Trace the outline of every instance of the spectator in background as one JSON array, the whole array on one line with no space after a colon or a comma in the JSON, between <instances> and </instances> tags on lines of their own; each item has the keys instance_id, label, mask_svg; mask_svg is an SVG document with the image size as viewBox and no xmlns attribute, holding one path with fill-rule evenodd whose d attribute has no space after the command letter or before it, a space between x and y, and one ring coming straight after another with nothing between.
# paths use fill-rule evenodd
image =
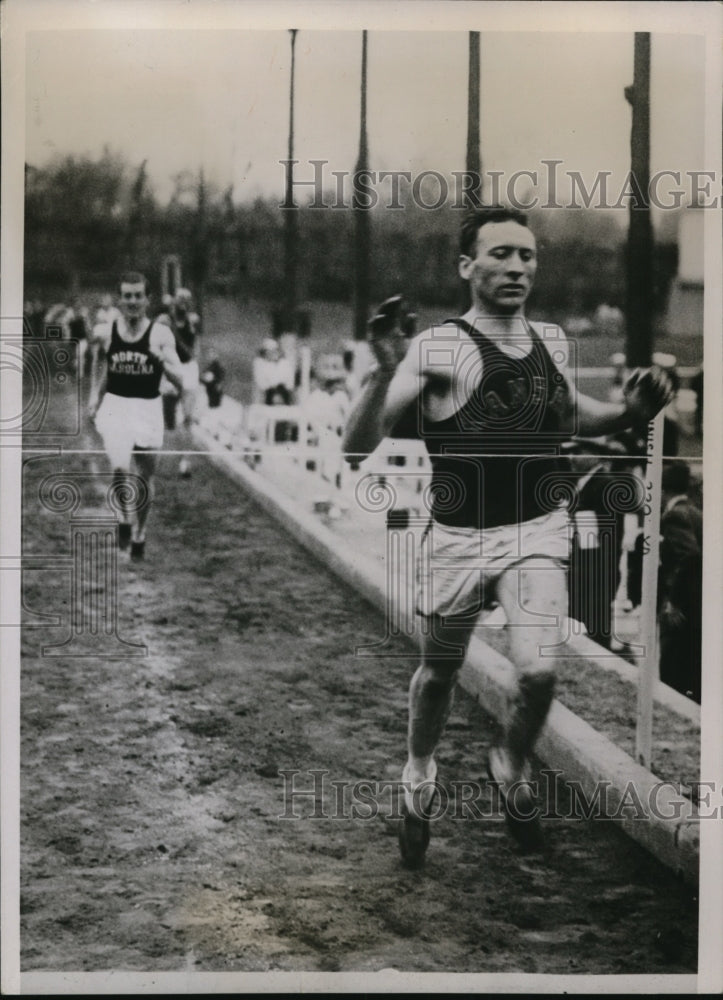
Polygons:
<instances>
[{"instance_id":1,"label":"spectator in background","mask_svg":"<svg viewBox=\"0 0 723 1000\"><path fill-rule=\"evenodd\" d=\"M68 321L68 326L70 338L78 342L78 372L85 378L89 378L92 362L92 354L88 351L90 332L90 326L89 311L80 299L75 298Z\"/></svg>"},{"instance_id":2,"label":"spectator in background","mask_svg":"<svg viewBox=\"0 0 723 1000\"><path fill-rule=\"evenodd\" d=\"M295 352L291 351L287 340L284 349L279 348L279 357L276 369L277 370L278 384L284 386L289 396L290 402L294 402L294 394L297 388L296 371L297 368Z\"/></svg>"},{"instance_id":3,"label":"spectator in background","mask_svg":"<svg viewBox=\"0 0 723 1000\"><path fill-rule=\"evenodd\" d=\"M697 436L702 437L703 425L703 389L704 383L703 370L701 367L690 380L690 387L696 394L695 425L695 431Z\"/></svg>"},{"instance_id":4,"label":"spectator in background","mask_svg":"<svg viewBox=\"0 0 723 1000\"><path fill-rule=\"evenodd\" d=\"M208 405L211 410L220 407L223 396L223 382L225 375L225 371L218 358L214 352L209 355L209 361L201 377L201 381L205 388L207 396Z\"/></svg>"},{"instance_id":5,"label":"spectator in background","mask_svg":"<svg viewBox=\"0 0 723 1000\"><path fill-rule=\"evenodd\" d=\"M159 314L157 319L171 328L181 366L183 381L181 388L173 386L168 379L162 378L161 389L163 403L165 430L175 432L178 425L177 410L180 402L182 414L181 434L174 434L173 450L192 450L190 428L195 416L200 380L198 360L198 343L201 332L201 320L194 308L192 293L187 288L178 288L173 296L170 312ZM191 467L187 454L182 454L179 464L179 474L185 478L191 476Z\"/></svg>"},{"instance_id":6,"label":"spectator in background","mask_svg":"<svg viewBox=\"0 0 723 1000\"><path fill-rule=\"evenodd\" d=\"M335 440L342 434L350 406L350 401L345 386L345 376L343 372L323 371L319 372L312 370L310 377L311 390L302 407L307 424L307 443L313 447L319 447L324 451L324 441L327 440L328 450L333 450L337 443L334 439L333 446L329 439L331 434ZM313 471L317 464L315 458L309 457L307 461L307 469Z\"/></svg>"},{"instance_id":7,"label":"spectator in background","mask_svg":"<svg viewBox=\"0 0 723 1000\"><path fill-rule=\"evenodd\" d=\"M162 295L160 304L152 311L156 318L164 317L170 325L174 301L173 295L166 293Z\"/></svg>"},{"instance_id":8,"label":"spectator in background","mask_svg":"<svg viewBox=\"0 0 723 1000\"><path fill-rule=\"evenodd\" d=\"M300 384L300 368L297 335L292 332L285 332L280 335L278 343L280 356L278 365L279 381L289 392L292 402L296 401L296 394Z\"/></svg>"},{"instance_id":9,"label":"spectator in background","mask_svg":"<svg viewBox=\"0 0 723 1000\"><path fill-rule=\"evenodd\" d=\"M29 331L33 337L40 338L44 336L44 317L46 311L42 303L38 300L29 300L24 303L24 317L26 321L25 329Z\"/></svg>"},{"instance_id":10,"label":"spectator in background","mask_svg":"<svg viewBox=\"0 0 723 1000\"><path fill-rule=\"evenodd\" d=\"M121 311L114 305L112 296L109 293L102 296L100 305L96 312L95 325L104 324L111 324L121 318Z\"/></svg>"},{"instance_id":11,"label":"spectator in background","mask_svg":"<svg viewBox=\"0 0 723 1000\"><path fill-rule=\"evenodd\" d=\"M622 401L624 397L624 385L627 378L626 367L626 358L624 353L620 352L616 352L610 358L610 362L613 367L613 375L608 394L608 398L610 402L618 403Z\"/></svg>"},{"instance_id":12,"label":"spectator in background","mask_svg":"<svg viewBox=\"0 0 723 1000\"><path fill-rule=\"evenodd\" d=\"M280 385L284 386L289 394L293 392L295 374L292 366L287 358L282 358L278 342L272 338L265 338L253 363L253 403L261 403L265 401L266 393Z\"/></svg>"},{"instance_id":13,"label":"spectator in background","mask_svg":"<svg viewBox=\"0 0 723 1000\"><path fill-rule=\"evenodd\" d=\"M635 539L632 549L627 552L627 597L629 604L628 610L632 611L639 607L642 601L642 574L645 538L642 528L640 528L635 535Z\"/></svg>"},{"instance_id":14,"label":"spectator in background","mask_svg":"<svg viewBox=\"0 0 723 1000\"><path fill-rule=\"evenodd\" d=\"M374 358L368 340L351 340L344 341L342 353L342 361L343 367L347 374L347 390L351 399L356 398L365 383L368 374L374 363ZM377 319L377 313L370 322L374 323ZM412 317L416 325L416 313ZM370 330L374 327L370 326Z\"/></svg>"},{"instance_id":15,"label":"spectator in background","mask_svg":"<svg viewBox=\"0 0 723 1000\"><path fill-rule=\"evenodd\" d=\"M626 523L623 540L623 546L626 552L625 567L625 586L626 602L624 609L629 612L640 606L642 598L642 574L644 541L643 526L643 512L641 508L637 513L630 512L624 519ZM620 432L608 438L608 442L613 442L615 447L622 447L622 452L629 457L629 461L616 460L614 469L631 473L642 482L646 463L646 438L640 429L631 429Z\"/></svg>"},{"instance_id":16,"label":"spectator in background","mask_svg":"<svg viewBox=\"0 0 723 1000\"><path fill-rule=\"evenodd\" d=\"M345 375L337 374L327 380L326 389L331 399L331 409L332 421L331 428L341 437L344 427L350 408L350 400L347 388Z\"/></svg>"},{"instance_id":17,"label":"spectator in background","mask_svg":"<svg viewBox=\"0 0 723 1000\"><path fill-rule=\"evenodd\" d=\"M701 693L702 609L702 512L689 496L691 483L690 468L686 462L677 461L665 465L662 478L663 495L658 596L660 639L660 680L700 703Z\"/></svg>"},{"instance_id":18,"label":"spectator in background","mask_svg":"<svg viewBox=\"0 0 723 1000\"><path fill-rule=\"evenodd\" d=\"M40 337L44 336L44 322L45 308L42 301L36 298L33 303L32 319L31 323L34 335Z\"/></svg>"},{"instance_id":19,"label":"spectator in background","mask_svg":"<svg viewBox=\"0 0 723 1000\"><path fill-rule=\"evenodd\" d=\"M304 405L304 411L312 428L316 431L332 431L336 434L340 434L345 423L349 408L349 398L345 390L345 377L343 373L320 373L313 376L313 387Z\"/></svg>"},{"instance_id":20,"label":"spectator in background","mask_svg":"<svg viewBox=\"0 0 723 1000\"><path fill-rule=\"evenodd\" d=\"M279 384L268 389L265 394L264 401L265 405L273 406L277 406L281 405L286 406L291 405L291 394L284 384Z\"/></svg>"},{"instance_id":21,"label":"spectator in background","mask_svg":"<svg viewBox=\"0 0 723 1000\"><path fill-rule=\"evenodd\" d=\"M69 321L72 315L72 311L69 306L62 302L58 302L49 307L44 316L44 327L60 327L62 339L68 340L70 336Z\"/></svg>"},{"instance_id":22,"label":"spectator in background","mask_svg":"<svg viewBox=\"0 0 723 1000\"><path fill-rule=\"evenodd\" d=\"M613 637L613 604L621 581L620 566L625 529L625 509L615 502L616 488L629 489L634 497L639 479L632 475L627 461L622 458L627 455L624 444L610 437L605 444L577 439L566 452L572 471L580 476L576 486L577 499L572 512L573 535L568 586L570 616L583 623L590 638L609 649L618 642Z\"/></svg>"},{"instance_id":23,"label":"spectator in background","mask_svg":"<svg viewBox=\"0 0 723 1000\"><path fill-rule=\"evenodd\" d=\"M593 316L593 324L596 331L606 336L613 337L623 336L625 328L625 320L623 312L619 307L601 303L597 307Z\"/></svg>"},{"instance_id":24,"label":"spectator in background","mask_svg":"<svg viewBox=\"0 0 723 1000\"><path fill-rule=\"evenodd\" d=\"M298 441L298 425L296 421L288 420L276 420L274 426L274 443ZM290 406L292 402L292 395L286 385L281 383L268 389L265 394L264 401L267 406Z\"/></svg>"}]
</instances>

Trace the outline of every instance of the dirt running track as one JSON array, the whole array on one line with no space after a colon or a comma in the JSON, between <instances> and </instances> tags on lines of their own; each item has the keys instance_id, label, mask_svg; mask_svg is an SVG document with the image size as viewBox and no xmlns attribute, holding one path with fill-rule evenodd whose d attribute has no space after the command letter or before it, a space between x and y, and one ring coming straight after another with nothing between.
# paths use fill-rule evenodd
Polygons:
<instances>
[{"instance_id":1,"label":"dirt running track","mask_svg":"<svg viewBox=\"0 0 723 1000\"><path fill-rule=\"evenodd\" d=\"M280 531L270 517L208 463L198 459L191 484L176 477L174 459L163 458L145 564L119 566L120 636L149 646L148 658L80 659L40 656L40 646L63 640L69 626L25 630L22 672L22 970L317 970L572 973L691 973L697 968L697 901L691 892L607 822L550 822L547 849L537 857L517 855L498 816L478 820L444 817L435 826L425 872L407 873L398 860L395 822L384 809L376 818L309 818L311 801L296 805L306 818L284 819L282 769L326 769L333 781L398 779L404 756L406 688L416 657L400 640L391 658L356 658L353 648L383 636L383 618ZM497 729L472 699L460 691L440 755L440 776L444 782L483 780L485 755ZM50 472L88 470L86 457L33 460L25 466L24 552L37 557L68 554L68 514L51 513L38 502L38 483ZM27 571L23 587L28 609L68 616L68 585L62 573ZM320 800L320 810L332 816L337 805L331 791ZM312 785L302 774L297 787Z\"/></svg>"}]
</instances>

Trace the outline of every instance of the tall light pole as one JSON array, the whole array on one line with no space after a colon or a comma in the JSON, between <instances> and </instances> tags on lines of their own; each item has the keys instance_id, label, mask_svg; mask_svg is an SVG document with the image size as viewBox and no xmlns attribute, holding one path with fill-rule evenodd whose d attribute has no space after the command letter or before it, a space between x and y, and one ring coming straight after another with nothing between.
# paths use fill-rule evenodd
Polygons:
<instances>
[{"instance_id":1,"label":"tall light pole","mask_svg":"<svg viewBox=\"0 0 723 1000\"><path fill-rule=\"evenodd\" d=\"M298 292L298 208L294 205L293 194L294 119L295 40L298 29L290 29L291 55L288 146L286 182L285 215L285 266L284 270L283 323L284 329L290 331L295 330Z\"/></svg>"},{"instance_id":2,"label":"tall light pole","mask_svg":"<svg viewBox=\"0 0 723 1000\"><path fill-rule=\"evenodd\" d=\"M482 199L480 132L480 32L469 31L469 38L467 108L467 135L465 167L466 171L464 204L468 210L479 205ZM460 311L465 313L471 304L469 283L459 278Z\"/></svg>"},{"instance_id":3,"label":"tall light pole","mask_svg":"<svg viewBox=\"0 0 723 1000\"><path fill-rule=\"evenodd\" d=\"M466 207L471 207L477 201L481 200L481 162L480 139L480 33L472 31L469 35L469 59L466 167L468 178L468 192L465 197Z\"/></svg>"},{"instance_id":4,"label":"tall light pole","mask_svg":"<svg viewBox=\"0 0 723 1000\"><path fill-rule=\"evenodd\" d=\"M359 177L362 172L369 169L367 126L367 30L362 35L361 93L359 146L354 181L353 209L355 226L354 259L354 340L366 340L370 293L369 284L370 224L369 209L360 197Z\"/></svg>"},{"instance_id":5,"label":"tall light pole","mask_svg":"<svg viewBox=\"0 0 723 1000\"><path fill-rule=\"evenodd\" d=\"M209 261L209 240L207 210L207 189L203 167L200 167L197 185L197 210L194 239L194 251L192 257L192 268L195 287L196 305L203 320L204 317L205 303Z\"/></svg>"},{"instance_id":6,"label":"tall light pole","mask_svg":"<svg viewBox=\"0 0 723 1000\"><path fill-rule=\"evenodd\" d=\"M650 178L650 33L637 32L634 41L634 78L632 87L625 88L625 95L632 107L631 148L631 191L626 268L626 358L628 367L647 367L651 363L653 340L652 320L653 308L653 237L648 195ZM657 601L661 504L661 490L664 412L660 412L648 426L645 480L647 493L643 529L646 541L643 569L640 635L646 649L638 670L637 720L636 727L636 759L650 769L652 753L654 685L658 672Z\"/></svg>"},{"instance_id":7,"label":"tall light pole","mask_svg":"<svg viewBox=\"0 0 723 1000\"><path fill-rule=\"evenodd\" d=\"M625 88L625 95L632 108L631 145L632 191L642 199L642 205L637 196L630 197L629 224L626 263L626 358L629 367L648 366L651 360L653 342L652 327L653 303L653 236L648 195L650 179L650 33L636 32L634 42L634 79L632 87Z\"/></svg>"}]
</instances>

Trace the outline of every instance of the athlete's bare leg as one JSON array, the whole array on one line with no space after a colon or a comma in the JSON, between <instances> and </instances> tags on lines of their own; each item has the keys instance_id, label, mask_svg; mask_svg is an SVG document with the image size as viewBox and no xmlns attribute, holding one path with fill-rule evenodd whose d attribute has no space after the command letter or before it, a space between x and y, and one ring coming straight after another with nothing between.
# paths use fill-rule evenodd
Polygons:
<instances>
[{"instance_id":1,"label":"athlete's bare leg","mask_svg":"<svg viewBox=\"0 0 723 1000\"><path fill-rule=\"evenodd\" d=\"M403 819L399 832L400 847L403 861L408 868L422 867L429 840L429 815L433 813L433 804L436 793L436 766L434 754L452 705L457 675L463 664L474 623L457 619L441 619L436 616L429 620L431 632L423 636L422 661L411 681L409 693L408 760L402 776L403 786L402 814Z\"/></svg>"},{"instance_id":2,"label":"athlete's bare leg","mask_svg":"<svg viewBox=\"0 0 723 1000\"><path fill-rule=\"evenodd\" d=\"M136 516L133 542L143 542L145 538L145 527L154 495L154 478L157 462L157 455L153 452L137 448L134 452L134 458L138 469L138 473L145 487L145 495L139 498L136 508Z\"/></svg>"},{"instance_id":3,"label":"athlete's bare leg","mask_svg":"<svg viewBox=\"0 0 723 1000\"><path fill-rule=\"evenodd\" d=\"M562 625L567 613L567 585L565 572L554 560L544 557L535 557L521 562L504 573L498 582L496 595L506 615L509 640L509 657L515 670L518 691L512 701L506 727L504 745L515 773L520 773L544 724L553 697L555 680L555 660L552 651L562 640Z\"/></svg>"},{"instance_id":4,"label":"athlete's bare leg","mask_svg":"<svg viewBox=\"0 0 723 1000\"><path fill-rule=\"evenodd\" d=\"M408 749L409 753L407 773L411 782L416 785L432 777L433 757L452 706L457 675L463 664L475 622L434 616L430 621L430 633L423 636L421 662L412 679L409 691Z\"/></svg>"},{"instance_id":5,"label":"athlete's bare leg","mask_svg":"<svg viewBox=\"0 0 723 1000\"><path fill-rule=\"evenodd\" d=\"M555 680L554 648L562 642L562 623L567 613L567 589L565 573L553 559L537 557L521 562L504 573L498 583L498 598L508 619L509 657L515 670L516 688L509 702L502 745L490 751L489 767L491 776L499 785L510 832L525 849L536 849L543 845L537 801L529 776L529 760L538 737L545 723L554 694Z\"/></svg>"},{"instance_id":6,"label":"athlete's bare leg","mask_svg":"<svg viewBox=\"0 0 723 1000\"><path fill-rule=\"evenodd\" d=\"M134 516L133 506L131 502L131 491L129 487L128 479L131 474L129 467L117 466L113 470L113 487L114 497L121 514L121 523L132 523Z\"/></svg>"},{"instance_id":7,"label":"athlete's bare leg","mask_svg":"<svg viewBox=\"0 0 723 1000\"><path fill-rule=\"evenodd\" d=\"M113 468L113 487L114 500L120 515L120 521L118 529L118 543L121 551L127 550L131 542L132 532L136 517L133 499L135 492L135 486L131 478L130 462L126 464L120 464L116 461Z\"/></svg>"}]
</instances>

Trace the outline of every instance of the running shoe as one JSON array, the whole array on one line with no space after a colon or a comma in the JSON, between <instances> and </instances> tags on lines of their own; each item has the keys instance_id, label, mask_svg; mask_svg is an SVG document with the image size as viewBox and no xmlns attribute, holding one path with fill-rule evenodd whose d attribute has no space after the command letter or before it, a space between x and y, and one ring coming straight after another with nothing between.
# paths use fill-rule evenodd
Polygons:
<instances>
[{"instance_id":1,"label":"running shoe","mask_svg":"<svg viewBox=\"0 0 723 1000\"><path fill-rule=\"evenodd\" d=\"M145 540L141 541L132 541L130 548L130 556L132 561L141 561L144 559L145 549Z\"/></svg>"},{"instance_id":2,"label":"running shoe","mask_svg":"<svg viewBox=\"0 0 723 1000\"><path fill-rule=\"evenodd\" d=\"M131 524L125 523L118 523L118 549L125 552L129 547L131 543L131 534L132 528Z\"/></svg>"},{"instance_id":3,"label":"running shoe","mask_svg":"<svg viewBox=\"0 0 723 1000\"><path fill-rule=\"evenodd\" d=\"M526 852L538 851L544 844L540 818L540 812L533 786L530 780L528 766L524 768L522 774L515 776L506 751L499 747L493 747L490 751L487 768L490 779L498 786L508 831L521 848Z\"/></svg>"},{"instance_id":4,"label":"running shoe","mask_svg":"<svg viewBox=\"0 0 723 1000\"><path fill-rule=\"evenodd\" d=\"M436 781L436 767L434 777L420 785L413 792L403 788L401 807L402 820L399 829L399 844L402 861L405 867L411 870L418 870L423 867L427 848L430 840L430 818L435 815L440 793ZM426 804L422 807L421 802L415 802L414 799L421 799L421 788L429 785L433 786ZM408 784L406 767L402 777L404 784ZM413 809L417 805L417 812Z\"/></svg>"}]
</instances>

